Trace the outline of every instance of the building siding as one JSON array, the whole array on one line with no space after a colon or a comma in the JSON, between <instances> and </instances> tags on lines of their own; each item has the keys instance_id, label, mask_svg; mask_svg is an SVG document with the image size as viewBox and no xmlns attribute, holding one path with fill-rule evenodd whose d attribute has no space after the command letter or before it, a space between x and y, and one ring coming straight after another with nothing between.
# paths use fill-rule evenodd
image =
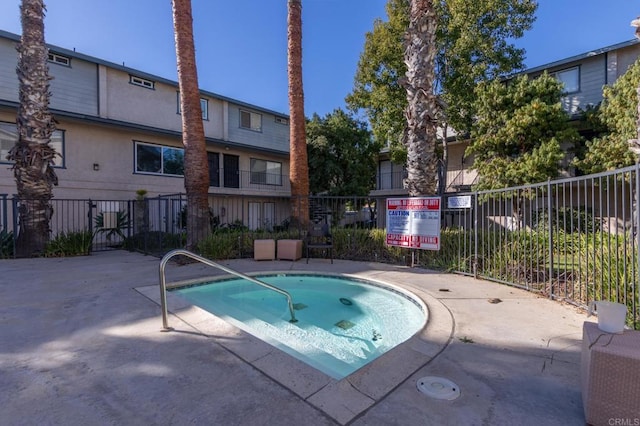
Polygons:
<instances>
[{"instance_id":1,"label":"building siding","mask_svg":"<svg viewBox=\"0 0 640 426\"><path fill-rule=\"evenodd\" d=\"M49 64L49 73L52 78L50 85L51 96L50 107L54 109L95 116L98 115L98 71L96 65L88 62L76 59L71 59L71 66L65 66L52 63Z\"/></svg>"},{"instance_id":2,"label":"building siding","mask_svg":"<svg viewBox=\"0 0 640 426\"><path fill-rule=\"evenodd\" d=\"M156 82L154 90L135 85L130 83L130 75L119 70L107 69L107 102L108 108L105 114L107 118L120 121L135 123L176 131L181 131L181 119L177 111L177 91L174 87Z\"/></svg>"},{"instance_id":3,"label":"building siding","mask_svg":"<svg viewBox=\"0 0 640 426\"><path fill-rule=\"evenodd\" d=\"M17 58L17 53L15 47L15 42L0 38L0 99L6 99L13 102L18 102L18 80L16 72Z\"/></svg>"},{"instance_id":4,"label":"building siding","mask_svg":"<svg viewBox=\"0 0 640 426\"><path fill-rule=\"evenodd\" d=\"M228 121L229 125L229 139L245 145L249 145L260 146L261 148L287 152L289 151L289 126L275 122L275 115L255 110L235 104L229 102L229 117ZM240 110L243 110L261 114L262 118L262 131L258 132L240 127Z\"/></svg>"},{"instance_id":5,"label":"building siding","mask_svg":"<svg viewBox=\"0 0 640 426\"><path fill-rule=\"evenodd\" d=\"M61 185L54 187L54 196L59 199L73 198L134 199L137 189L146 189L150 196L173 193L184 193L184 179L180 177L135 173L134 154L135 141L158 145L182 148L180 138L108 126L99 126L81 121L60 118L57 128L65 133L65 168L55 168ZM220 153L220 168L223 154L238 156L240 173L249 173L251 158L281 162L283 179L287 178L289 170L288 158L261 153L254 153L227 147L209 146L208 151ZM2 163L0 167L0 194L15 194L15 184L9 163ZM270 195L289 195L287 187L274 185ZM0 121L7 122L15 121L15 113L0 111ZM222 187L210 187L210 193L229 193L230 189ZM246 188L235 189L247 195L251 191ZM95 163L99 166L97 171L92 168ZM249 175L242 175L246 180Z\"/></svg>"},{"instance_id":6,"label":"building siding","mask_svg":"<svg viewBox=\"0 0 640 426\"><path fill-rule=\"evenodd\" d=\"M50 63L52 97L50 105L51 109L153 127L180 133L182 126L181 117L178 111L178 84L159 77L155 78L143 72L125 68L85 56L54 47L50 51L71 58L71 66ZM286 154L289 150L289 126L274 122L276 114L247 104L235 103L229 99L202 92L202 98L208 101L208 118L203 122L206 138L227 142L249 148L253 146L261 150L271 150ZM18 103L18 82L15 70L17 63L15 48L17 41L10 36L0 38L0 99ZM261 133L239 128L239 112L240 107L259 113L263 118L263 127ZM130 74L156 82L153 90L130 83ZM278 116L289 119L283 114Z\"/></svg>"},{"instance_id":7,"label":"building siding","mask_svg":"<svg viewBox=\"0 0 640 426\"><path fill-rule=\"evenodd\" d=\"M71 58L70 66L51 63L49 67L52 78L50 89L52 94L50 106L56 116L58 129L64 132L65 167L55 169L60 183L53 189L55 199L80 198L128 200L134 198L138 189L146 189L149 196L173 193L184 193L184 179L180 177L139 173L135 171L135 141L165 146L183 148L181 139L182 119L178 111L178 83L57 47L52 47L50 52ZM203 121L208 151L219 153L221 169L224 155L237 155L241 184L240 188L209 187L210 194L239 195L261 195L290 196L288 153L289 126L274 122L276 116L289 120L286 116L208 92L202 91L200 96L208 101L208 118ZM19 36L0 31L0 121L14 123L16 115L15 105L18 101L17 56L15 48ZM281 163L282 185L265 186L251 180L250 165L253 158ZM239 107L259 113L264 119L261 133L239 129ZM0 194L15 194L16 190L10 164L0 161ZM154 81L154 88L150 89L130 83L130 75Z\"/></svg>"},{"instance_id":8,"label":"building siding","mask_svg":"<svg viewBox=\"0 0 640 426\"><path fill-rule=\"evenodd\" d=\"M638 60L640 48L636 45L622 49L620 49L617 53L616 79L623 75L628 69L631 66Z\"/></svg>"},{"instance_id":9,"label":"building siding","mask_svg":"<svg viewBox=\"0 0 640 426\"><path fill-rule=\"evenodd\" d=\"M578 92L569 94L561 98L561 103L564 109L570 114L574 115L585 109L590 105L594 105L601 101L602 89L606 82L607 72L604 55L600 55L583 61L564 64L562 66L548 69L547 72L552 73L577 67L579 67L580 89ZM541 71L530 76L534 78L539 76L543 73Z\"/></svg>"}]
</instances>

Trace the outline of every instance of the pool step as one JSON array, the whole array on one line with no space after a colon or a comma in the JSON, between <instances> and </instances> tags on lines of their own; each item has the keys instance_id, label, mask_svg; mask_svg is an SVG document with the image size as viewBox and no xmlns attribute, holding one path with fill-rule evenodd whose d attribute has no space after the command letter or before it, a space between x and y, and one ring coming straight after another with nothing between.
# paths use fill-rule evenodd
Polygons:
<instances>
[{"instance_id":1,"label":"pool step","mask_svg":"<svg viewBox=\"0 0 640 426\"><path fill-rule=\"evenodd\" d=\"M220 311L227 312L221 317L242 329L337 379L344 377L376 357L380 352L372 342L349 335L348 331L336 327L335 332L330 332L314 325L308 323L303 320L293 324L289 322L290 315L286 303L281 315L277 315L272 312L257 309L251 305L239 306L238 301L231 298L221 297L202 307L213 312Z\"/></svg>"}]
</instances>

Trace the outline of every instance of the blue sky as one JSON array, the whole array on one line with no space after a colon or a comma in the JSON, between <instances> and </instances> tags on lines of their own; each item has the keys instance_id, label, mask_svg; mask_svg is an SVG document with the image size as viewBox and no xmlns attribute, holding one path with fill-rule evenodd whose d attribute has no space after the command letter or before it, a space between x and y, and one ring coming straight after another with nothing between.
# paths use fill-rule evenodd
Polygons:
<instances>
[{"instance_id":1,"label":"blue sky","mask_svg":"<svg viewBox=\"0 0 640 426\"><path fill-rule=\"evenodd\" d=\"M206 90L280 112L288 113L286 62L286 0L192 0L196 50L200 87ZM177 80L170 0L114 0L102 1L80 0L48 0L45 22L46 42L134 68L172 80ZM386 19L385 8L386 0L303 0L303 66L306 116L317 113L322 116L344 105L344 97L351 91L358 60L363 48L365 33L371 30L376 18ZM540 0L534 28L515 43L527 50L526 66L533 67L631 39L634 31L628 23L640 14L640 0ZM19 0L3 0L0 29L19 34L21 30L19 16Z\"/></svg>"}]
</instances>

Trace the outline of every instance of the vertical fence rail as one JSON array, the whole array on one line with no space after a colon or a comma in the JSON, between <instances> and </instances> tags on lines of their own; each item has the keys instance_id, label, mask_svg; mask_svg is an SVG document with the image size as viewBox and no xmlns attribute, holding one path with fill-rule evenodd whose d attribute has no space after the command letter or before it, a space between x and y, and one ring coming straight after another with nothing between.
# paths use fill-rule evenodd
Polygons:
<instances>
[{"instance_id":1,"label":"vertical fence rail","mask_svg":"<svg viewBox=\"0 0 640 426\"><path fill-rule=\"evenodd\" d=\"M8 209L7 202L8 198L7 194L0 194L0 213L1 217L0 224L0 230L4 230L7 231L8 229Z\"/></svg>"},{"instance_id":2,"label":"vertical fence rail","mask_svg":"<svg viewBox=\"0 0 640 426\"><path fill-rule=\"evenodd\" d=\"M9 209L9 199L7 194L0 194L0 258L7 258L12 257L15 252L15 236L10 226Z\"/></svg>"},{"instance_id":3,"label":"vertical fence rail","mask_svg":"<svg viewBox=\"0 0 640 426\"><path fill-rule=\"evenodd\" d=\"M635 227L635 248L634 257L636 261L634 264L635 268L633 272L633 277L640 277L640 207L638 204L640 201L640 164L636 163L635 168L635 178L634 199L634 210L636 222ZM640 292L639 279L634 279L632 282L632 294L636 294L632 299L632 308L634 321L634 325L636 329L640 328L640 320L638 312L640 311Z\"/></svg>"},{"instance_id":4,"label":"vertical fence rail","mask_svg":"<svg viewBox=\"0 0 640 426\"><path fill-rule=\"evenodd\" d=\"M554 252L553 244L554 240L553 236L554 232L553 220L554 216L553 210L552 193L551 181L548 179L546 193L547 197L548 227L548 252L549 260L548 275L549 273L548 279L549 297L553 298L554 294L554 284L553 280L554 272ZM556 209L556 214L558 214L558 209Z\"/></svg>"}]
</instances>

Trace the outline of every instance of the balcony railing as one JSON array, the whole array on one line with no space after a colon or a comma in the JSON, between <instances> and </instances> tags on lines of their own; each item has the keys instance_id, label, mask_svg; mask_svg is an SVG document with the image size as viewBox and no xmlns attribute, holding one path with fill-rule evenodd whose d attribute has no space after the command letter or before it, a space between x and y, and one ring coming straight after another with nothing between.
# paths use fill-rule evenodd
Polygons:
<instances>
[{"instance_id":1,"label":"balcony railing","mask_svg":"<svg viewBox=\"0 0 640 426\"><path fill-rule=\"evenodd\" d=\"M291 187L289 177L283 174L269 173L241 170L230 170L220 169L217 174L214 173L210 175L210 190L216 190L218 187L220 191L235 193L237 190L263 192L290 194Z\"/></svg>"},{"instance_id":2,"label":"balcony railing","mask_svg":"<svg viewBox=\"0 0 640 426\"><path fill-rule=\"evenodd\" d=\"M446 179L445 192L453 192L466 191L470 190L471 186L477 182L478 175L475 170L462 169L464 170L449 170L446 174ZM403 181L407 176L407 172L402 170L393 172L378 174L376 186L376 191L400 190L404 189L403 185Z\"/></svg>"},{"instance_id":3,"label":"balcony railing","mask_svg":"<svg viewBox=\"0 0 640 426\"><path fill-rule=\"evenodd\" d=\"M463 170L456 170L448 171L447 174L446 186L445 192L454 192L467 191L471 190L472 186L477 183L478 177L477 171L471 170L461 169Z\"/></svg>"},{"instance_id":4,"label":"balcony railing","mask_svg":"<svg viewBox=\"0 0 640 426\"><path fill-rule=\"evenodd\" d=\"M376 190L382 191L386 190L403 189L403 181L407 175L407 171L399 171L388 173L379 173L377 176Z\"/></svg>"}]
</instances>

